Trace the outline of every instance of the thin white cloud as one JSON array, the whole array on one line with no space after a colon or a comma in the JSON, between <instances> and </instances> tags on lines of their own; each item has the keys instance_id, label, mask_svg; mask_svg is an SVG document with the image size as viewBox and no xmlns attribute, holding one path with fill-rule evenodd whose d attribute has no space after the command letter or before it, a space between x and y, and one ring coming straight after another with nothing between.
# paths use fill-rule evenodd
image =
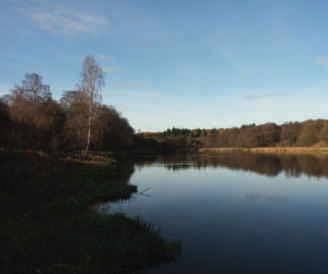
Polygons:
<instances>
[{"instance_id":1,"label":"thin white cloud","mask_svg":"<svg viewBox=\"0 0 328 274\"><path fill-rule=\"evenodd\" d=\"M104 66L103 69L103 71L108 72L112 72L121 70L120 69L120 67L118 66Z\"/></svg>"},{"instance_id":2,"label":"thin white cloud","mask_svg":"<svg viewBox=\"0 0 328 274\"><path fill-rule=\"evenodd\" d=\"M28 14L34 22L38 24L41 29L48 32L67 35L74 36L81 33L86 33L94 35L98 34L105 27L109 25L108 19L102 16L100 16L83 12L67 10L63 9L56 9L52 11L38 10L30 10Z\"/></svg>"},{"instance_id":3,"label":"thin white cloud","mask_svg":"<svg viewBox=\"0 0 328 274\"><path fill-rule=\"evenodd\" d=\"M264 94L248 95L244 96L244 99L247 100L251 101L254 100L265 99L274 97L283 96L282 94L272 93L266 93L268 94Z\"/></svg>"}]
</instances>

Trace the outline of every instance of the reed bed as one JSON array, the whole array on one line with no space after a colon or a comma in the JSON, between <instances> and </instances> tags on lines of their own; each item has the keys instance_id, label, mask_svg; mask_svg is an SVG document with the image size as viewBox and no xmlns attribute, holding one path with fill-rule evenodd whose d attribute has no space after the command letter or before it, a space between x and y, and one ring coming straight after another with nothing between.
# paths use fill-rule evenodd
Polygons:
<instances>
[{"instance_id":1,"label":"reed bed","mask_svg":"<svg viewBox=\"0 0 328 274\"><path fill-rule=\"evenodd\" d=\"M205 153L203 152L212 153L233 152L239 151L243 152L264 153L270 153L274 154L278 153L302 154L315 153L321 153L328 154L328 147L323 148L311 147L260 147L252 148L232 147L224 147L220 148L201 148L200 147L199 152Z\"/></svg>"}]
</instances>

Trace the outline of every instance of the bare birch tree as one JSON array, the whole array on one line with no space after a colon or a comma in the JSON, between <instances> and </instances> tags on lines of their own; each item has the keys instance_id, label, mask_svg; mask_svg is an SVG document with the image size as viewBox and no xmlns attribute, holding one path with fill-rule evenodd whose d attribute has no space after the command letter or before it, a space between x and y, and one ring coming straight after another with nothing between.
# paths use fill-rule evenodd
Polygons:
<instances>
[{"instance_id":1,"label":"bare birch tree","mask_svg":"<svg viewBox=\"0 0 328 274\"><path fill-rule=\"evenodd\" d=\"M96 109L96 105L101 102L101 89L105 86L104 77L104 73L102 69L96 61L94 56L89 55L84 59L81 76L81 82L79 88L83 94L86 98L88 103L88 124L86 145L85 152L85 156L88 157L88 153L92 134L92 126L95 115Z\"/></svg>"}]
</instances>

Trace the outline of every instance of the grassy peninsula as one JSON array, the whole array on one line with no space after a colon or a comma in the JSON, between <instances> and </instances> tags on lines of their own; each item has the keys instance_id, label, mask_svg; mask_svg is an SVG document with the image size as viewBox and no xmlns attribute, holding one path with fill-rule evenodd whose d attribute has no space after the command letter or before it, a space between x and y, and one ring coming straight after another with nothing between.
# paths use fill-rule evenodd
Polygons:
<instances>
[{"instance_id":1,"label":"grassy peninsula","mask_svg":"<svg viewBox=\"0 0 328 274\"><path fill-rule=\"evenodd\" d=\"M113 201L119 199L128 199L133 193L137 192L137 186L127 184L119 173L124 172L126 180L133 170L131 166L122 171L121 164L108 154L93 155L87 160L82 161L73 156L54 157L32 151L10 152L1 151L0 156L0 166L2 177L0 196L0 212L2 219L0 226L0 269L1 273L126 273L144 269L150 266L175 260L180 251L180 242L168 242L162 238L159 230L139 218L130 218L122 214L111 214L107 215L96 213L92 206L99 201Z\"/></svg>"}]
</instances>

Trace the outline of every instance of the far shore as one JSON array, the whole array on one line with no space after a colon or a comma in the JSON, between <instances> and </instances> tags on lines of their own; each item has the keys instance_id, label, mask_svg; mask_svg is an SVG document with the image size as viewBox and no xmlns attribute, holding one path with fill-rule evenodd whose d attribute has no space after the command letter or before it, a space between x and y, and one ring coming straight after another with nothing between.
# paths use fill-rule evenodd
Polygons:
<instances>
[{"instance_id":1,"label":"far shore","mask_svg":"<svg viewBox=\"0 0 328 274\"><path fill-rule=\"evenodd\" d=\"M217 153L224 152L241 151L245 152L264 153L285 153L296 154L315 153L327 153L328 155L328 147L319 147L321 148L315 147L259 147L253 148L231 147L222 147L220 148L201 148L200 147L199 152L206 152Z\"/></svg>"}]
</instances>

